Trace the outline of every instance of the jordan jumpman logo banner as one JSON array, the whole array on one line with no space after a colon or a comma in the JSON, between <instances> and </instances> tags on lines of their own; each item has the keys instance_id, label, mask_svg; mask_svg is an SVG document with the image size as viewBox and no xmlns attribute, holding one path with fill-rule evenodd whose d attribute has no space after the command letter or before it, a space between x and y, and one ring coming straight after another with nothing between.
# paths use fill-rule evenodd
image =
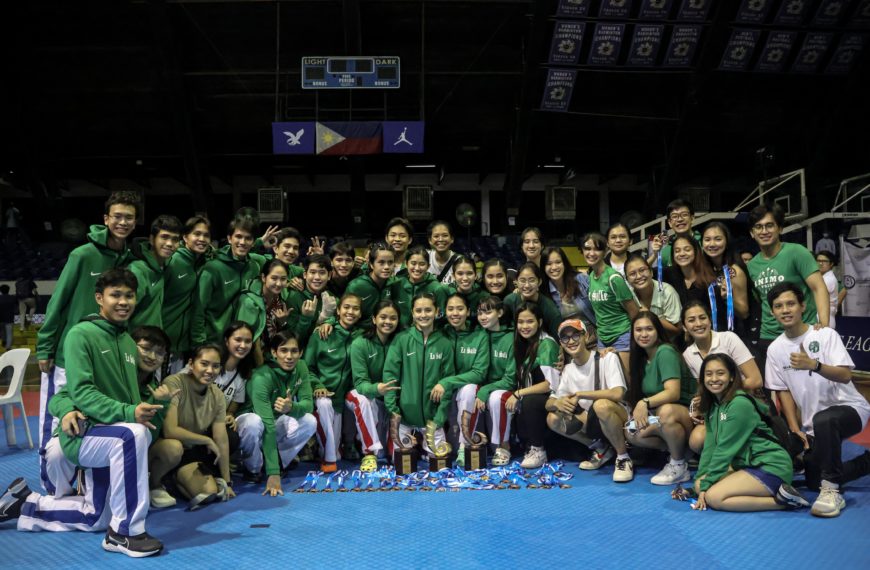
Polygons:
<instances>
[{"instance_id":1,"label":"jordan jumpman logo banner","mask_svg":"<svg viewBox=\"0 0 870 570\"><path fill-rule=\"evenodd\" d=\"M425 121L383 121L383 153L424 153L424 141Z\"/></svg>"}]
</instances>

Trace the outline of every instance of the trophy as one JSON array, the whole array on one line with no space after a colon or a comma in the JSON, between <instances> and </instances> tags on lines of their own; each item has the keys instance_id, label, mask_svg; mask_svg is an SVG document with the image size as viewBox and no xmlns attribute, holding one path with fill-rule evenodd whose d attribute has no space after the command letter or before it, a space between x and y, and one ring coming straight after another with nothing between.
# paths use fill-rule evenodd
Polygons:
<instances>
[{"instance_id":1,"label":"trophy","mask_svg":"<svg viewBox=\"0 0 870 570\"><path fill-rule=\"evenodd\" d=\"M485 434L481 432L473 431L470 424L472 415L467 410L463 410L461 422L461 430L464 437L468 443L464 449L464 465L466 469L471 470L485 469L487 464L487 456L486 447L488 440Z\"/></svg>"},{"instance_id":2,"label":"trophy","mask_svg":"<svg viewBox=\"0 0 870 570\"><path fill-rule=\"evenodd\" d=\"M439 444L435 443L435 432L437 427L434 421L428 420L426 424L426 438L429 449L435 454L430 454L429 459L429 471L434 472L449 468L448 457L452 451L452 447L449 443L445 441Z\"/></svg>"},{"instance_id":3,"label":"trophy","mask_svg":"<svg viewBox=\"0 0 870 570\"><path fill-rule=\"evenodd\" d=\"M411 437L400 438L399 429L402 417L398 414L393 414L390 423L390 436L394 446L393 457L393 464L397 474L401 475L416 472L417 468L417 462L413 449L415 442Z\"/></svg>"}]
</instances>

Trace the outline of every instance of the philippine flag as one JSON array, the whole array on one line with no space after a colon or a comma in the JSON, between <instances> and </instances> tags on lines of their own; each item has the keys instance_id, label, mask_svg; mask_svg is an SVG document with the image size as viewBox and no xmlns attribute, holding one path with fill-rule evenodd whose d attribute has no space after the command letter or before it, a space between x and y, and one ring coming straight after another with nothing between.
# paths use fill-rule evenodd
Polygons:
<instances>
[{"instance_id":1,"label":"philippine flag","mask_svg":"<svg viewBox=\"0 0 870 570\"><path fill-rule=\"evenodd\" d=\"M339 122L321 123L317 122L316 127L316 155L357 155L380 154L382 150L382 122Z\"/></svg>"}]
</instances>

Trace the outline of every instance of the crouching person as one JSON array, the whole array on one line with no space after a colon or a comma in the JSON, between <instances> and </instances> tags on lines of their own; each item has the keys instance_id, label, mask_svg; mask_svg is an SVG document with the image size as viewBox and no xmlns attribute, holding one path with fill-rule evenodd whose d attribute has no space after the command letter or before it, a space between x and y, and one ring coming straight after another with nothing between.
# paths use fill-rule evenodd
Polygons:
<instances>
[{"instance_id":1,"label":"crouching person","mask_svg":"<svg viewBox=\"0 0 870 570\"><path fill-rule=\"evenodd\" d=\"M296 334L288 331L280 331L270 338L270 349L273 359L255 370L246 387L247 399L236 420L240 441L240 446L248 479L258 480L265 462L267 481L264 494L283 495L281 484L282 465L286 467L315 432L317 422L312 414L313 406L311 380L306 363L300 360L301 352Z\"/></svg>"}]
</instances>

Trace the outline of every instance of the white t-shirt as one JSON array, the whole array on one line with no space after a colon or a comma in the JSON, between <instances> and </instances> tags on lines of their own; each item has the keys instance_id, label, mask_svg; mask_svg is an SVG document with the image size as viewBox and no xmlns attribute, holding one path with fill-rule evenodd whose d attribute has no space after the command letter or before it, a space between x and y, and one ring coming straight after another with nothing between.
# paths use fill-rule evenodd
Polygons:
<instances>
[{"instance_id":1,"label":"white t-shirt","mask_svg":"<svg viewBox=\"0 0 870 570\"><path fill-rule=\"evenodd\" d=\"M712 331L712 336L711 346L708 354L724 354L730 356L739 366L754 358L751 353L738 335L729 331L718 332ZM684 351L683 356L694 378L698 379L703 359L697 346L693 344Z\"/></svg>"},{"instance_id":2,"label":"white t-shirt","mask_svg":"<svg viewBox=\"0 0 870 570\"><path fill-rule=\"evenodd\" d=\"M439 263L437 257L437 252L432 248L429 252L429 267L428 272L431 274L437 279L440 274L443 270L446 264L456 255L453 251L449 251L448 262L443 264ZM452 267L439 282L444 285L447 285L454 282Z\"/></svg>"},{"instance_id":3,"label":"white t-shirt","mask_svg":"<svg viewBox=\"0 0 870 570\"><path fill-rule=\"evenodd\" d=\"M829 295L830 307L830 317L834 317L837 313L838 299L838 286L837 279L833 271L829 271L823 274L823 279Z\"/></svg>"},{"instance_id":4,"label":"white t-shirt","mask_svg":"<svg viewBox=\"0 0 870 570\"><path fill-rule=\"evenodd\" d=\"M854 363L846 350L840 337L833 329L825 328L816 331L812 327L798 338L789 338L783 333L772 342L768 350L765 374L765 384L767 388L777 391L788 390L802 413L801 421L804 432L813 434L812 420L815 414L835 405L851 406L859 415L864 426L870 419L870 404L858 391L852 382L845 384L833 382L812 371L792 369L790 365L790 354L799 352L802 345L809 356L827 365L844 366L854 369Z\"/></svg>"},{"instance_id":5,"label":"white t-shirt","mask_svg":"<svg viewBox=\"0 0 870 570\"><path fill-rule=\"evenodd\" d=\"M558 398L570 395L575 393L595 390L594 361L594 355L590 355L589 359L582 365L577 365L573 360L566 364L562 372L558 387L552 394L553 397ZM618 387L627 388L620 360L616 353L611 352L600 358L599 365L600 389L603 390ZM588 410L594 401L586 399L581 399L577 402L584 410Z\"/></svg>"},{"instance_id":6,"label":"white t-shirt","mask_svg":"<svg viewBox=\"0 0 870 570\"><path fill-rule=\"evenodd\" d=\"M215 379L214 383L220 389L224 396L228 405L232 402L236 402L240 404L244 403L246 398L245 390L246 384L246 379L242 378L237 369L232 371L225 371Z\"/></svg>"}]
</instances>

